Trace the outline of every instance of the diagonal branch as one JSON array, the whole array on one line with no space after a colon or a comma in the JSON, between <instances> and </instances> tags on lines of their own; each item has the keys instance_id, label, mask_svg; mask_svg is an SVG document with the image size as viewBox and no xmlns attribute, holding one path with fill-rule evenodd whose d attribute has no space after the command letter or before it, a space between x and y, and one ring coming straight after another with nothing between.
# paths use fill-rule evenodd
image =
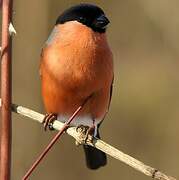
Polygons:
<instances>
[{"instance_id":1,"label":"diagonal branch","mask_svg":"<svg viewBox=\"0 0 179 180\"><path fill-rule=\"evenodd\" d=\"M85 143L87 144L101 150L114 158L119 160L132 167L138 171L142 173L155 179L162 180L176 180L175 178L168 176L156 169L147 165L146 165L140 161L122 152L108 144L101 140L96 138L93 138L92 142L88 141ZM21 115L24 116L31 118L31 119L40 122L38 123L42 123L43 119L44 119L44 115L27 108L14 104L12 104L12 111ZM76 141L80 143L81 144L83 144L83 138L81 135L81 133L77 132L75 127L71 127L66 130L66 131L69 135L76 139ZM58 121L55 121L53 124L53 128L59 131L64 125L65 124ZM0 107L1 105L1 98L0 100Z\"/></svg>"}]
</instances>

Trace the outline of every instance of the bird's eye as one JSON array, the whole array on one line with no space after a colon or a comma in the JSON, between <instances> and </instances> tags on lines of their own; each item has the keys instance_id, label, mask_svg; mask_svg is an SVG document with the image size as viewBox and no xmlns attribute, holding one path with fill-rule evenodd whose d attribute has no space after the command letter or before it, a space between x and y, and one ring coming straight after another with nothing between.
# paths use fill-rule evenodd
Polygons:
<instances>
[{"instance_id":1,"label":"bird's eye","mask_svg":"<svg viewBox=\"0 0 179 180\"><path fill-rule=\"evenodd\" d=\"M85 21L86 20L82 17L79 18L80 22L84 23Z\"/></svg>"}]
</instances>

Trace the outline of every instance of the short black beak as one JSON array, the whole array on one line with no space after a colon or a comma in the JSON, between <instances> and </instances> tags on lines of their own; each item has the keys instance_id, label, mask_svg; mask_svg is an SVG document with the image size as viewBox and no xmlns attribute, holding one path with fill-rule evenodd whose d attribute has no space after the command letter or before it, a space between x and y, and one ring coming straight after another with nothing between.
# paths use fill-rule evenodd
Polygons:
<instances>
[{"instance_id":1,"label":"short black beak","mask_svg":"<svg viewBox=\"0 0 179 180\"><path fill-rule=\"evenodd\" d=\"M96 19L94 23L95 27L103 29L107 28L106 27L110 22L106 16L104 15L99 16L97 19Z\"/></svg>"}]
</instances>

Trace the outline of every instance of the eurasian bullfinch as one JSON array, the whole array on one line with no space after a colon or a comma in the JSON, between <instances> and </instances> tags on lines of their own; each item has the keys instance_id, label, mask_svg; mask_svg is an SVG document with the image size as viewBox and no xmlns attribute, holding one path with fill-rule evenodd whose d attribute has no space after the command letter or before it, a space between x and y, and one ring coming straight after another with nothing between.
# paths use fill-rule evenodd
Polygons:
<instances>
[{"instance_id":1,"label":"eurasian bullfinch","mask_svg":"<svg viewBox=\"0 0 179 180\"><path fill-rule=\"evenodd\" d=\"M112 93L113 71L113 58L112 53L107 41L106 30L109 21L102 9L95 5L83 3L74 6L68 9L61 14L56 21L55 26L51 33L42 50L40 64L40 70L42 89L42 95L45 107L49 117L51 118L56 116L59 121L65 122L84 101L89 97L90 97L80 113L73 121L71 125L76 126L82 125L90 127L94 127L94 136L99 138L99 127L105 116L108 111ZM107 164L106 154L99 150L84 144L87 166L91 169L96 169Z\"/></svg>"}]
</instances>

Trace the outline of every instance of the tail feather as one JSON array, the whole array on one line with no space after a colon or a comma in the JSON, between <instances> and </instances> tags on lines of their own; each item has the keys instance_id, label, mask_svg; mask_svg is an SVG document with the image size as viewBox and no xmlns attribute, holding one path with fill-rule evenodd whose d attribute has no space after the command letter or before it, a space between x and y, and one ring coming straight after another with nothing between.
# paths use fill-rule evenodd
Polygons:
<instances>
[{"instance_id":1,"label":"tail feather","mask_svg":"<svg viewBox=\"0 0 179 180\"><path fill-rule=\"evenodd\" d=\"M88 168L91 169L97 169L102 166L105 166L107 162L106 154L103 152L91 146L85 145L83 146L84 148L86 159L86 163Z\"/></svg>"},{"instance_id":2,"label":"tail feather","mask_svg":"<svg viewBox=\"0 0 179 180\"><path fill-rule=\"evenodd\" d=\"M85 145L83 145L86 158L86 163L88 168L91 169L98 169L98 168L106 165L107 163L107 158L105 153L100 150L97 149L91 146ZM97 131L97 133L96 137L100 138L98 129Z\"/></svg>"}]
</instances>

